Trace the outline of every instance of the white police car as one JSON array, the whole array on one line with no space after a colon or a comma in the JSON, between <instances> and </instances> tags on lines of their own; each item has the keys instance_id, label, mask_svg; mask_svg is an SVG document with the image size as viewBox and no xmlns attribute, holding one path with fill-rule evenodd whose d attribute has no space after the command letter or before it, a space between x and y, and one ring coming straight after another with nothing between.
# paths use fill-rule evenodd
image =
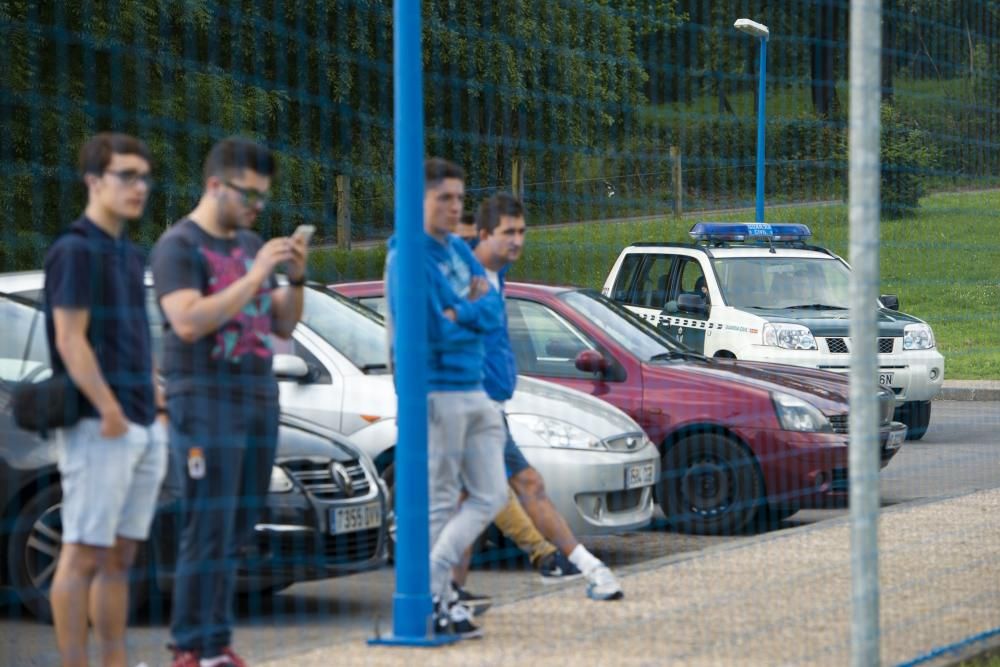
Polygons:
<instances>
[{"instance_id":1,"label":"white police car","mask_svg":"<svg viewBox=\"0 0 1000 667\"><path fill-rule=\"evenodd\" d=\"M603 293L665 329L684 344L709 356L790 364L847 373L852 342L849 337L849 265L831 251L805 243L812 234L805 224L697 223L690 231L694 244L636 243L622 250L603 286ZM899 311L898 298L883 294L878 305L879 384L893 390L898 400L895 419L907 425L909 439L921 439L929 423L932 399L941 391L945 361L936 348L931 326Z\"/></svg>"}]
</instances>

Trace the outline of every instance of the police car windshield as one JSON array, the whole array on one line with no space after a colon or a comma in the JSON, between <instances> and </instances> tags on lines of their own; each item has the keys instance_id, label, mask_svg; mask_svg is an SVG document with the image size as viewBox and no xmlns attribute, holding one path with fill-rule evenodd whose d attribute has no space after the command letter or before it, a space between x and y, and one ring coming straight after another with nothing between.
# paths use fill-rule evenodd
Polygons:
<instances>
[{"instance_id":1,"label":"police car windshield","mask_svg":"<svg viewBox=\"0 0 1000 667\"><path fill-rule=\"evenodd\" d=\"M386 369L388 362L386 334L382 318L367 308L322 288L313 287L305 290L303 312L301 323L346 357L356 366L364 371Z\"/></svg>"},{"instance_id":2,"label":"police car windshield","mask_svg":"<svg viewBox=\"0 0 1000 667\"><path fill-rule=\"evenodd\" d=\"M683 355L687 349L632 312L594 290L574 290L560 294L559 298L618 343L643 360L649 360L654 357L663 358Z\"/></svg>"},{"instance_id":3,"label":"police car windshield","mask_svg":"<svg viewBox=\"0 0 1000 667\"><path fill-rule=\"evenodd\" d=\"M780 309L803 308L822 310L846 309L849 303L849 269L839 260L832 257L787 257L770 255L765 257L733 257L715 258L713 262L723 296L727 305L738 308L757 309Z\"/></svg>"}]
</instances>

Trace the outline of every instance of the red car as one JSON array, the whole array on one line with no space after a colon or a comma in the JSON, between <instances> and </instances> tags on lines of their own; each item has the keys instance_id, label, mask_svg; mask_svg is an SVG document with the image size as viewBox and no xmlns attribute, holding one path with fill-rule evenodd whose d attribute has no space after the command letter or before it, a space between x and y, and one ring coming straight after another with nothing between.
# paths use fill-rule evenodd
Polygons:
<instances>
[{"instance_id":1,"label":"red car","mask_svg":"<svg viewBox=\"0 0 1000 667\"><path fill-rule=\"evenodd\" d=\"M792 366L708 358L677 343L670 336L594 290L508 282L506 296L510 336L520 372L591 393L624 410L638 422L661 450L662 474L656 497L666 517L680 529L701 533L735 532L761 521L777 521L805 506L822 506L846 499L848 462L848 383L844 375ZM883 468L905 440L906 425L891 421L896 400L890 391L879 389L881 464ZM335 284L332 288L385 314L382 282Z\"/></svg>"}]
</instances>

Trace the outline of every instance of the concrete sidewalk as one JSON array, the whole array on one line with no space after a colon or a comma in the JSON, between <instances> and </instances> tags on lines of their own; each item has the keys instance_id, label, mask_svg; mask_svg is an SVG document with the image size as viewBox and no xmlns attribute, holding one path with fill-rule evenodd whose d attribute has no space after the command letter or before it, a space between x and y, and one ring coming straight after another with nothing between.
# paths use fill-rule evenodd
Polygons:
<instances>
[{"instance_id":1,"label":"concrete sidewalk","mask_svg":"<svg viewBox=\"0 0 1000 667\"><path fill-rule=\"evenodd\" d=\"M850 665L850 588L849 523L846 517L713 548L691 555L646 562L621 572L627 598L617 602L595 602L583 599L578 585L497 607L484 617L485 639L437 649L372 648L365 645L363 636L331 637L330 647L265 663L269 666L394 665L413 663L436 665L588 664L629 665ZM955 659L954 652L932 659L923 656L1000 627L1000 488L949 499L884 509L880 523L881 647L883 664L947 664Z\"/></svg>"},{"instance_id":2,"label":"concrete sidewalk","mask_svg":"<svg viewBox=\"0 0 1000 667\"><path fill-rule=\"evenodd\" d=\"M937 396L937 400L976 401L1000 401L1000 381L994 380L944 380L941 393Z\"/></svg>"}]
</instances>

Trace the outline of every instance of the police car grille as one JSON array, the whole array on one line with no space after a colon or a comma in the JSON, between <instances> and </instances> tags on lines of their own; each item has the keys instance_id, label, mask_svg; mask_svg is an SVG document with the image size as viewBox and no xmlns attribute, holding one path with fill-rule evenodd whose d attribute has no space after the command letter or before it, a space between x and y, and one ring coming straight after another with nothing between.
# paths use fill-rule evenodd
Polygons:
<instances>
[{"instance_id":1,"label":"police car grille","mask_svg":"<svg viewBox=\"0 0 1000 667\"><path fill-rule=\"evenodd\" d=\"M878 352L881 354L889 354L893 352L894 346L894 338L888 337L883 338L878 338Z\"/></svg>"},{"instance_id":2,"label":"police car grille","mask_svg":"<svg viewBox=\"0 0 1000 667\"><path fill-rule=\"evenodd\" d=\"M355 460L343 464L353 484L353 492L349 496L334 477L331 472L329 462L309 459L285 461L281 464L290 475L306 489L314 497L324 500L329 500L361 496L368 493L370 486L367 476L359 461Z\"/></svg>"},{"instance_id":3,"label":"police car grille","mask_svg":"<svg viewBox=\"0 0 1000 667\"><path fill-rule=\"evenodd\" d=\"M828 338L826 339L829 352L835 354L843 354L848 352L848 348L845 339L837 337L838 338Z\"/></svg>"}]
</instances>

